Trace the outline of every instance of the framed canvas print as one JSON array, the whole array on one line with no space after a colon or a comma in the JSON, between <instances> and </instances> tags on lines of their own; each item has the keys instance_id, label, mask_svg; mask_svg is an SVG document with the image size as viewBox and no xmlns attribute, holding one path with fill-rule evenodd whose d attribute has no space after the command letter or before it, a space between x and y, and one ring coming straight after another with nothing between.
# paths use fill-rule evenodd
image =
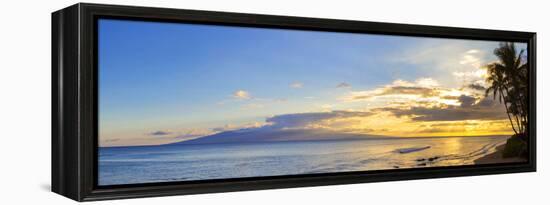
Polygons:
<instances>
[{"instance_id":1,"label":"framed canvas print","mask_svg":"<svg viewBox=\"0 0 550 205\"><path fill-rule=\"evenodd\" d=\"M535 33L306 18L249 14L90 4L78 4L52 13L52 191L79 201L326 185L535 171L536 110L535 85Z\"/></svg>"}]
</instances>

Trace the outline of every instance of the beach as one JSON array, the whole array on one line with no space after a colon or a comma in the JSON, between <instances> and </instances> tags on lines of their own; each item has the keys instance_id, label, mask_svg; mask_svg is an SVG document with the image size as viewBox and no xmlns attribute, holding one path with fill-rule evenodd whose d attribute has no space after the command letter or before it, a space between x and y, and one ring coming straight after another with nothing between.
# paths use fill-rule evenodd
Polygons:
<instances>
[{"instance_id":1,"label":"beach","mask_svg":"<svg viewBox=\"0 0 550 205\"><path fill-rule=\"evenodd\" d=\"M526 160L522 158L518 157L508 158L503 158L502 155L505 145L506 144L504 144L497 147L496 146L496 151L492 153L475 160L474 161L475 164L489 164L504 163L508 163L525 162Z\"/></svg>"}]
</instances>

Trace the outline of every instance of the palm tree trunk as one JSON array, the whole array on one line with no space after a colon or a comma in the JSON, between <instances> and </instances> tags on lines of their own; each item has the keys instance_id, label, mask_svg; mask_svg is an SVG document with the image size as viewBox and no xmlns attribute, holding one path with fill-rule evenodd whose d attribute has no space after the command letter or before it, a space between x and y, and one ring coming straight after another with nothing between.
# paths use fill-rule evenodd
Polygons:
<instances>
[{"instance_id":1,"label":"palm tree trunk","mask_svg":"<svg viewBox=\"0 0 550 205\"><path fill-rule=\"evenodd\" d=\"M516 133L514 134L518 134L518 133L515 128L514 124L512 120L509 112L508 107L505 100L504 99L502 90L499 90L500 94L500 96L502 100L504 103L506 110L507 115L510 122L512 126L513 130Z\"/></svg>"},{"instance_id":2,"label":"palm tree trunk","mask_svg":"<svg viewBox=\"0 0 550 205\"><path fill-rule=\"evenodd\" d=\"M523 133L523 131L521 123L517 115L514 115L516 122L518 127L519 133Z\"/></svg>"},{"instance_id":3,"label":"palm tree trunk","mask_svg":"<svg viewBox=\"0 0 550 205\"><path fill-rule=\"evenodd\" d=\"M516 117L516 122L518 125L518 127L519 133L523 133L524 129L523 131L523 124L519 117L517 116L519 115L514 115L515 119ZM518 102L513 102L518 110L520 113L521 111L519 110L523 109L523 102L522 104L520 100L519 105L518 106Z\"/></svg>"},{"instance_id":4,"label":"palm tree trunk","mask_svg":"<svg viewBox=\"0 0 550 205\"><path fill-rule=\"evenodd\" d=\"M526 126L528 118L527 120L527 108L528 108L524 101L523 100L523 96L521 100L520 98L520 105L522 106L520 112L521 110L521 114L522 126L523 132L521 133L525 133L525 132L527 128Z\"/></svg>"},{"instance_id":5,"label":"palm tree trunk","mask_svg":"<svg viewBox=\"0 0 550 205\"><path fill-rule=\"evenodd\" d=\"M523 133L522 128L522 126L519 120L517 115L513 114L512 114L514 118L517 125L517 127L519 131L519 133ZM516 108L517 111L519 109L518 106L517 102L513 101L510 102L510 104ZM507 109L507 114L508 112L509 113L507 105L505 99L502 94L503 94L502 90L500 90L501 94L501 96L504 102ZM509 91L507 86L504 86L504 88L506 92L507 95L509 95ZM509 117L511 116L508 114L508 118ZM518 132L515 133L518 134ZM512 121L511 123L513 124ZM515 132L515 129L514 130Z\"/></svg>"},{"instance_id":6,"label":"palm tree trunk","mask_svg":"<svg viewBox=\"0 0 550 205\"><path fill-rule=\"evenodd\" d=\"M526 110L526 106L521 97L517 102L519 106L518 110L519 114L519 122L522 124L519 124L520 128L520 133L524 133L526 128L525 124L526 122L525 112L526 113L524 110ZM515 117L518 118L518 116Z\"/></svg>"}]
</instances>

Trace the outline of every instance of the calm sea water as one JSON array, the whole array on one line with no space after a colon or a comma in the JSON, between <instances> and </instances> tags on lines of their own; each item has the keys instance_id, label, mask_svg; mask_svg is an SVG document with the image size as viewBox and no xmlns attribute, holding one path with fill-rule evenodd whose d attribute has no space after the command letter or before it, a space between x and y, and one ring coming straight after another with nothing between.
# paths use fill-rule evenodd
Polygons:
<instances>
[{"instance_id":1,"label":"calm sea water","mask_svg":"<svg viewBox=\"0 0 550 205\"><path fill-rule=\"evenodd\" d=\"M438 138L389 139L350 140L338 141L271 142L267 143L235 144L187 145L99 148L99 185L131 184L140 183L179 181L266 176L289 175L317 173L359 171L436 166L470 165L476 159L494 151L495 147L505 142L507 137L460 137ZM409 153L398 153L398 149L429 146L431 148Z\"/></svg>"}]
</instances>

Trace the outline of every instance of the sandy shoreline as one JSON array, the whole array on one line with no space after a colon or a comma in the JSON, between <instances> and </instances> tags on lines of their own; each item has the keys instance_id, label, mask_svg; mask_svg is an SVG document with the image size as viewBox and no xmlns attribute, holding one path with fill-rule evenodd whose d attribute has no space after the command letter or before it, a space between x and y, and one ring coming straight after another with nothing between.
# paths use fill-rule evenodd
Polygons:
<instances>
[{"instance_id":1,"label":"sandy shoreline","mask_svg":"<svg viewBox=\"0 0 550 205\"><path fill-rule=\"evenodd\" d=\"M507 158L503 158L502 155L505 145L506 144L496 147L496 152L487 155L475 160L474 161L475 164L486 164L505 163L524 162L527 160L519 157Z\"/></svg>"}]
</instances>

